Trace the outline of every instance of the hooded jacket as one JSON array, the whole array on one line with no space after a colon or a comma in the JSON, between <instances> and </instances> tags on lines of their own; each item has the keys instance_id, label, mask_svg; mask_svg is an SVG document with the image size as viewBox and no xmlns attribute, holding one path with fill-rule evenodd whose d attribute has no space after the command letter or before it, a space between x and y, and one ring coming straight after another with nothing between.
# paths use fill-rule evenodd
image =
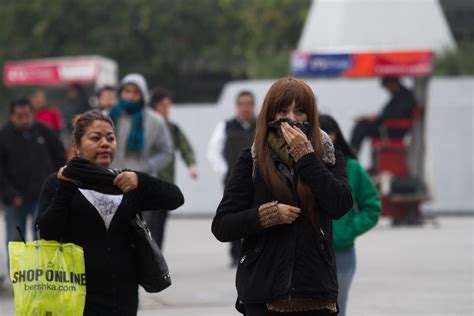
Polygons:
<instances>
[{"instance_id":1,"label":"hooded jacket","mask_svg":"<svg viewBox=\"0 0 474 316\"><path fill-rule=\"evenodd\" d=\"M161 115L149 107L150 97L146 81L142 75L138 74L129 74L122 79L119 89L119 95L122 88L127 84L133 84L137 86L142 94L144 103L143 112L144 148L142 152L138 153L126 153L127 143L132 123L132 119L126 114L122 113L118 121L116 135L117 133L117 151L113 166L115 168L127 168L151 174L157 174L157 172L167 166L172 159L173 155L173 145L171 136L165 121Z\"/></svg>"}]
</instances>

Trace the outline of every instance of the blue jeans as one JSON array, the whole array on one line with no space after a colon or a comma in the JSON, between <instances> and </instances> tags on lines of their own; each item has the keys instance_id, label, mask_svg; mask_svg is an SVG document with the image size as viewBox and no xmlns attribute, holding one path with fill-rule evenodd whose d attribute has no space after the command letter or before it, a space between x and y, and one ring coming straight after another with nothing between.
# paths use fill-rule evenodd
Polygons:
<instances>
[{"instance_id":1,"label":"blue jeans","mask_svg":"<svg viewBox=\"0 0 474 316\"><path fill-rule=\"evenodd\" d=\"M19 227L25 239L27 234L26 227L27 219L28 215L32 215L32 225L33 239L36 238L35 232L35 228L37 211L37 203L24 203L21 207L15 208L9 205L5 206L5 215L6 235L6 239L7 243L10 241L22 241L16 227Z\"/></svg>"},{"instance_id":2,"label":"blue jeans","mask_svg":"<svg viewBox=\"0 0 474 316\"><path fill-rule=\"evenodd\" d=\"M348 250L338 251L335 252L336 256L337 274L339 290L338 291L338 296L339 316L346 316L346 308L348 297L349 291L356 268L356 258L355 249L354 247Z\"/></svg>"}]
</instances>

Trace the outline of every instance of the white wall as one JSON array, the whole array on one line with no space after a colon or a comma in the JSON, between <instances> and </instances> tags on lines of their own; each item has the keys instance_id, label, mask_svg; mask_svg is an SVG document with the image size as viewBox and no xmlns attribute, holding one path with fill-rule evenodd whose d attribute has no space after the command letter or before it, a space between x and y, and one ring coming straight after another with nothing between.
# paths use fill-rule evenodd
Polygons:
<instances>
[{"instance_id":1,"label":"white wall","mask_svg":"<svg viewBox=\"0 0 474 316\"><path fill-rule=\"evenodd\" d=\"M427 165L426 172L434 200L424 206L427 210L440 211L469 211L474 212L474 128L474 78L459 79L437 78L432 82L429 97L429 111L427 115L427 136L428 140L427 153Z\"/></svg>"},{"instance_id":2,"label":"white wall","mask_svg":"<svg viewBox=\"0 0 474 316\"><path fill-rule=\"evenodd\" d=\"M433 78L430 84L427 118L427 156L426 171L433 200L423 206L426 210L432 212L441 211L446 212L474 212L473 126L474 96L474 78ZM222 195L221 176L212 171L205 157L208 141L214 127L218 121L231 117L234 113L235 95L242 90L250 90L255 93L257 103L259 107L273 80L233 82L226 85L217 104L191 104L175 106L171 111L171 119L179 124L190 140L196 151L200 176L196 182L188 177L183 162L178 157L177 172L177 182L183 191L187 202L178 212L189 214L214 213ZM345 135L349 138L355 116L365 113L374 113L380 109L390 96L380 87L378 79L314 79L307 81L316 93L320 111L334 116L338 121ZM369 166L368 143L364 143L360 157L363 166Z\"/></svg>"}]
</instances>

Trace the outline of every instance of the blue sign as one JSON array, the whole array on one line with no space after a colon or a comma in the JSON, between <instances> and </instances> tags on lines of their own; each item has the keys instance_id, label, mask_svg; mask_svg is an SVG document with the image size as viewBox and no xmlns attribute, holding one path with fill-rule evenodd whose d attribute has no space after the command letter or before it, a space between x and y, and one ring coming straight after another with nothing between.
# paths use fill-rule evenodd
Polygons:
<instances>
[{"instance_id":1,"label":"blue sign","mask_svg":"<svg viewBox=\"0 0 474 316\"><path fill-rule=\"evenodd\" d=\"M294 75L311 77L312 76L321 76L334 77L341 76L346 71L353 68L354 62L351 54L314 54L294 53L291 57L291 71Z\"/></svg>"}]
</instances>

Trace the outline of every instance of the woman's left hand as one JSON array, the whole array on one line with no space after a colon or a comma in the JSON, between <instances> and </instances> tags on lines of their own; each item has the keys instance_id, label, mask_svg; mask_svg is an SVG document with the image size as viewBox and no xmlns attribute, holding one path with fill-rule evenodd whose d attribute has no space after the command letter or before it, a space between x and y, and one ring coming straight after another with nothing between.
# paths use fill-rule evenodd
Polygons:
<instances>
[{"instance_id":1,"label":"woman's left hand","mask_svg":"<svg viewBox=\"0 0 474 316\"><path fill-rule=\"evenodd\" d=\"M287 122L282 122L280 126L281 126L282 133L285 140L288 145L288 146L293 147L297 145L308 141L308 139L306 135L299 128L290 126Z\"/></svg>"},{"instance_id":2,"label":"woman's left hand","mask_svg":"<svg viewBox=\"0 0 474 316\"><path fill-rule=\"evenodd\" d=\"M138 185L138 177L136 173L134 172L122 172L116 176L113 182L113 184L123 191L125 193L129 192L132 190L136 189Z\"/></svg>"}]
</instances>

